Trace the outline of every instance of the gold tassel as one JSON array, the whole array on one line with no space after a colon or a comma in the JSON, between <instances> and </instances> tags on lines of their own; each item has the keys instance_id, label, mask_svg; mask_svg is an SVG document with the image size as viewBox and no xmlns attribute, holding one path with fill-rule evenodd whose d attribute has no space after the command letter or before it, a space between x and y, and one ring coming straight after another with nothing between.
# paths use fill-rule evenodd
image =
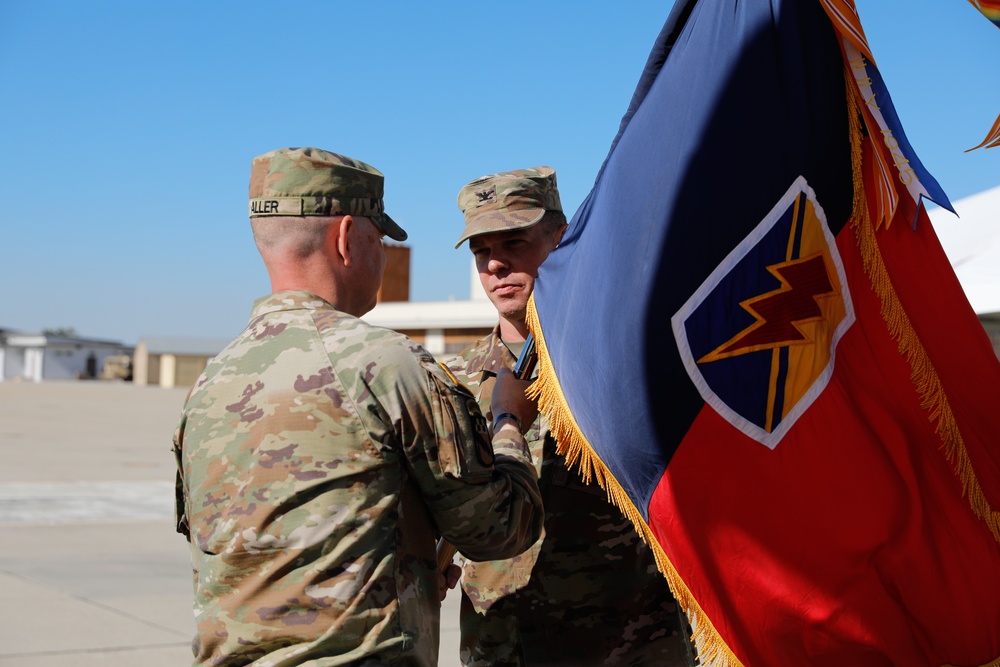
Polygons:
<instances>
[{"instance_id":1,"label":"gold tassel","mask_svg":"<svg viewBox=\"0 0 1000 667\"><path fill-rule=\"evenodd\" d=\"M527 311L527 324L534 338L539 362L539 376L528 390L529 396L538 400L539 410L548 420L550 430L556 441L558 452L566 457L568 465L577 469L587 483L595 479L611 501L634 525L638 534L653 551L658 568L665 578L677 602L685 612L694 629L691 639L696 647L701 664L710 664L714 667L744 667L740 661L724 641L679 575L638 510L594 450L574 419L552 366L532 296L529 300Z\"/></svg>"},{"instance_id":2,"label":"gold tassel","mask_svg":"<svg viewBox=\"0 0 1000 667\"><path fill-rule=\"evenodd\" d=\"M984 521L998 542L1000 542L1000 515L990 504L978 480L942 382L899 300L883 260L875 235L875 228L881 221L871 221L865 193L862 168L862 108L850 69L845 69L848 92L854 190L854 204L851 223L864 267L872 286L882 305L881 314L901 355L905 357L911 367L911 379L944 447L945 456L960 478L963 495L967 496L975 515Z\"/></svg>"},{"instance_id":3,"label":"gold tassel","mask_svg":"<svg viewBox=\"0 0 1000 667\"><path fill-rule=\"evenodd\" d=\"M978 667L1000 667L1000 656L998 658ZM948 664L941 667L956 667L956 666Z\"/></svg>"}]
</instances>

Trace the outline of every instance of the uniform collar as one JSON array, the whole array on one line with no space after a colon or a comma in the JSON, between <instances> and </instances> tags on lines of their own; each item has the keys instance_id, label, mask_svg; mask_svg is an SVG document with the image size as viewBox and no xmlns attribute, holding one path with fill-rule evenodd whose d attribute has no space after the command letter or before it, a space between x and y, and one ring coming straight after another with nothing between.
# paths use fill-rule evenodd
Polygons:
<instances>
[{"instance_id":1,"label":"uniform collar","mask_svg":"<svg viewBox=\"0 0 1000 667\"><path fill-rule=\"evenodd\" d=\"M516 358L501 340L498 324L489 335L480 340L476 346L467 364L467 372L470 374L478 372L484 372L495 375L501 367L513 368Z\"/></svg>"},{"instance_id":2,"label":"uniform collar","mask_svg":"<svg viewBox=\"0 0 1000 667\"><path fill-rule=\"evenodd\" d=\"M270 313L291 310L304 310L332 309L336 310L334 306L324 299L309 291L303 290L293 290L274 293L256 300L253 305L251 315L251 320Z\"/></svg>"}]
</instances>

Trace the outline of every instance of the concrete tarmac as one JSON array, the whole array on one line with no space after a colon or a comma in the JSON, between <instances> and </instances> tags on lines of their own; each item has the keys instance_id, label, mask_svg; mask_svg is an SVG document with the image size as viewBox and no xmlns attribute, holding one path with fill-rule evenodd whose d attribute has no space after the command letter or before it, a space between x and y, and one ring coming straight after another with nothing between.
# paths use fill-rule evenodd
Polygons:
<instances>
[{"instance_id":1,"label":"concrete tarmac","mask_svg":"<svg viewBox=\"0 0 1000 667\"><path fill-rule=\"evenodd\" d=\"M173 527L173 482L175 469L170 440L187 390L132 386L129 382L0 382L0 557L0 667L176 667L191 664L190 642L194 634L190 562L187 542ZM458 591L451 591L442 609L441 667L458 667Z\"/></svg>"}]
</instances>

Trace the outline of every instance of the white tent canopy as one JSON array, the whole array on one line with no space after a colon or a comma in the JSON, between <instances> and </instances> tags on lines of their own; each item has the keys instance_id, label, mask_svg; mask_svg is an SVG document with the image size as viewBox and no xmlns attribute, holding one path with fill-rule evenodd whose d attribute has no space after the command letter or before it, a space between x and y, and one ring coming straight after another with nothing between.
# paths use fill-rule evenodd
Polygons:
<instances>
[{"instance_id":1,"label":"white tent canopy","mask_svg":"<svg viewBox=\"0 0 1000 667\"><path fill-rule=\"evenodd\" d=\"M980 315L995 313L1000 313L1000 185L952 203L959 217L946 210L935 207L929 210L931 221L945 251L975 312Z\"/></svg>"}]
</instances>

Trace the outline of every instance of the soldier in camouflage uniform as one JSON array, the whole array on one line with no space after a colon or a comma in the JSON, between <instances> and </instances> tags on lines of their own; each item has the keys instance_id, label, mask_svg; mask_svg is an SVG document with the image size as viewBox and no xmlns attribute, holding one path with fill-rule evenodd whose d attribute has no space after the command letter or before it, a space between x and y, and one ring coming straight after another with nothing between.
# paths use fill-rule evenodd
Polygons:
<instances>
[{"instance_id":1,"label":"soldier in camouflage uniform","mask_svg":"<svg viewBox=\"0 0 1000 667\"><path fill-rule=\"evenodd\" d=\"M543 417L537 419L527 434L544 499L545 521L543 536L525 553L510 559L464 563L461 609L461 660L466 666L607 665L668 667L694 664L688 626L652 556L624 514L609 502L599 485L586 485L558 453ZM465 228L456 247L468 239L484 289L499 313L499 323L492 333L466 349L460 359L449 363L475 395L485 414L490 408L491 391L499 369L512 368L527 336L526 308L538 267L559 242L566 228L553 170L547 166L488 175L463 187L457 201L465 217Z\"/></svg>"},{"instance_id":2,"label":"soldier in camouflage uniform","mask_svg":"<svg viewBox=\"0 0 1000 667\"><path fill-rule=\"evenodd\" d=\"M188 395L173 443L178 462L178 529L189 537L193 562L197 634L193 646L196 665L409 665L429 667L437 664L441 583L435 560L435 539L441 534L469 558L514 557L538 539L542 518L535 470L517 423L538 413L524 397L525 384L503 377L496 396L510 415L498 420L491 446L486 423L471 395L418 345L401 335L357 319L374 306L385 263L381 236L403 241L407 235L382 211L383 174L361 162L315 148L275 150L252 161L250 214L255 239L271 278L273 293L255 302L248 327L210 363Z\"/></svg>"}]
</instances>

